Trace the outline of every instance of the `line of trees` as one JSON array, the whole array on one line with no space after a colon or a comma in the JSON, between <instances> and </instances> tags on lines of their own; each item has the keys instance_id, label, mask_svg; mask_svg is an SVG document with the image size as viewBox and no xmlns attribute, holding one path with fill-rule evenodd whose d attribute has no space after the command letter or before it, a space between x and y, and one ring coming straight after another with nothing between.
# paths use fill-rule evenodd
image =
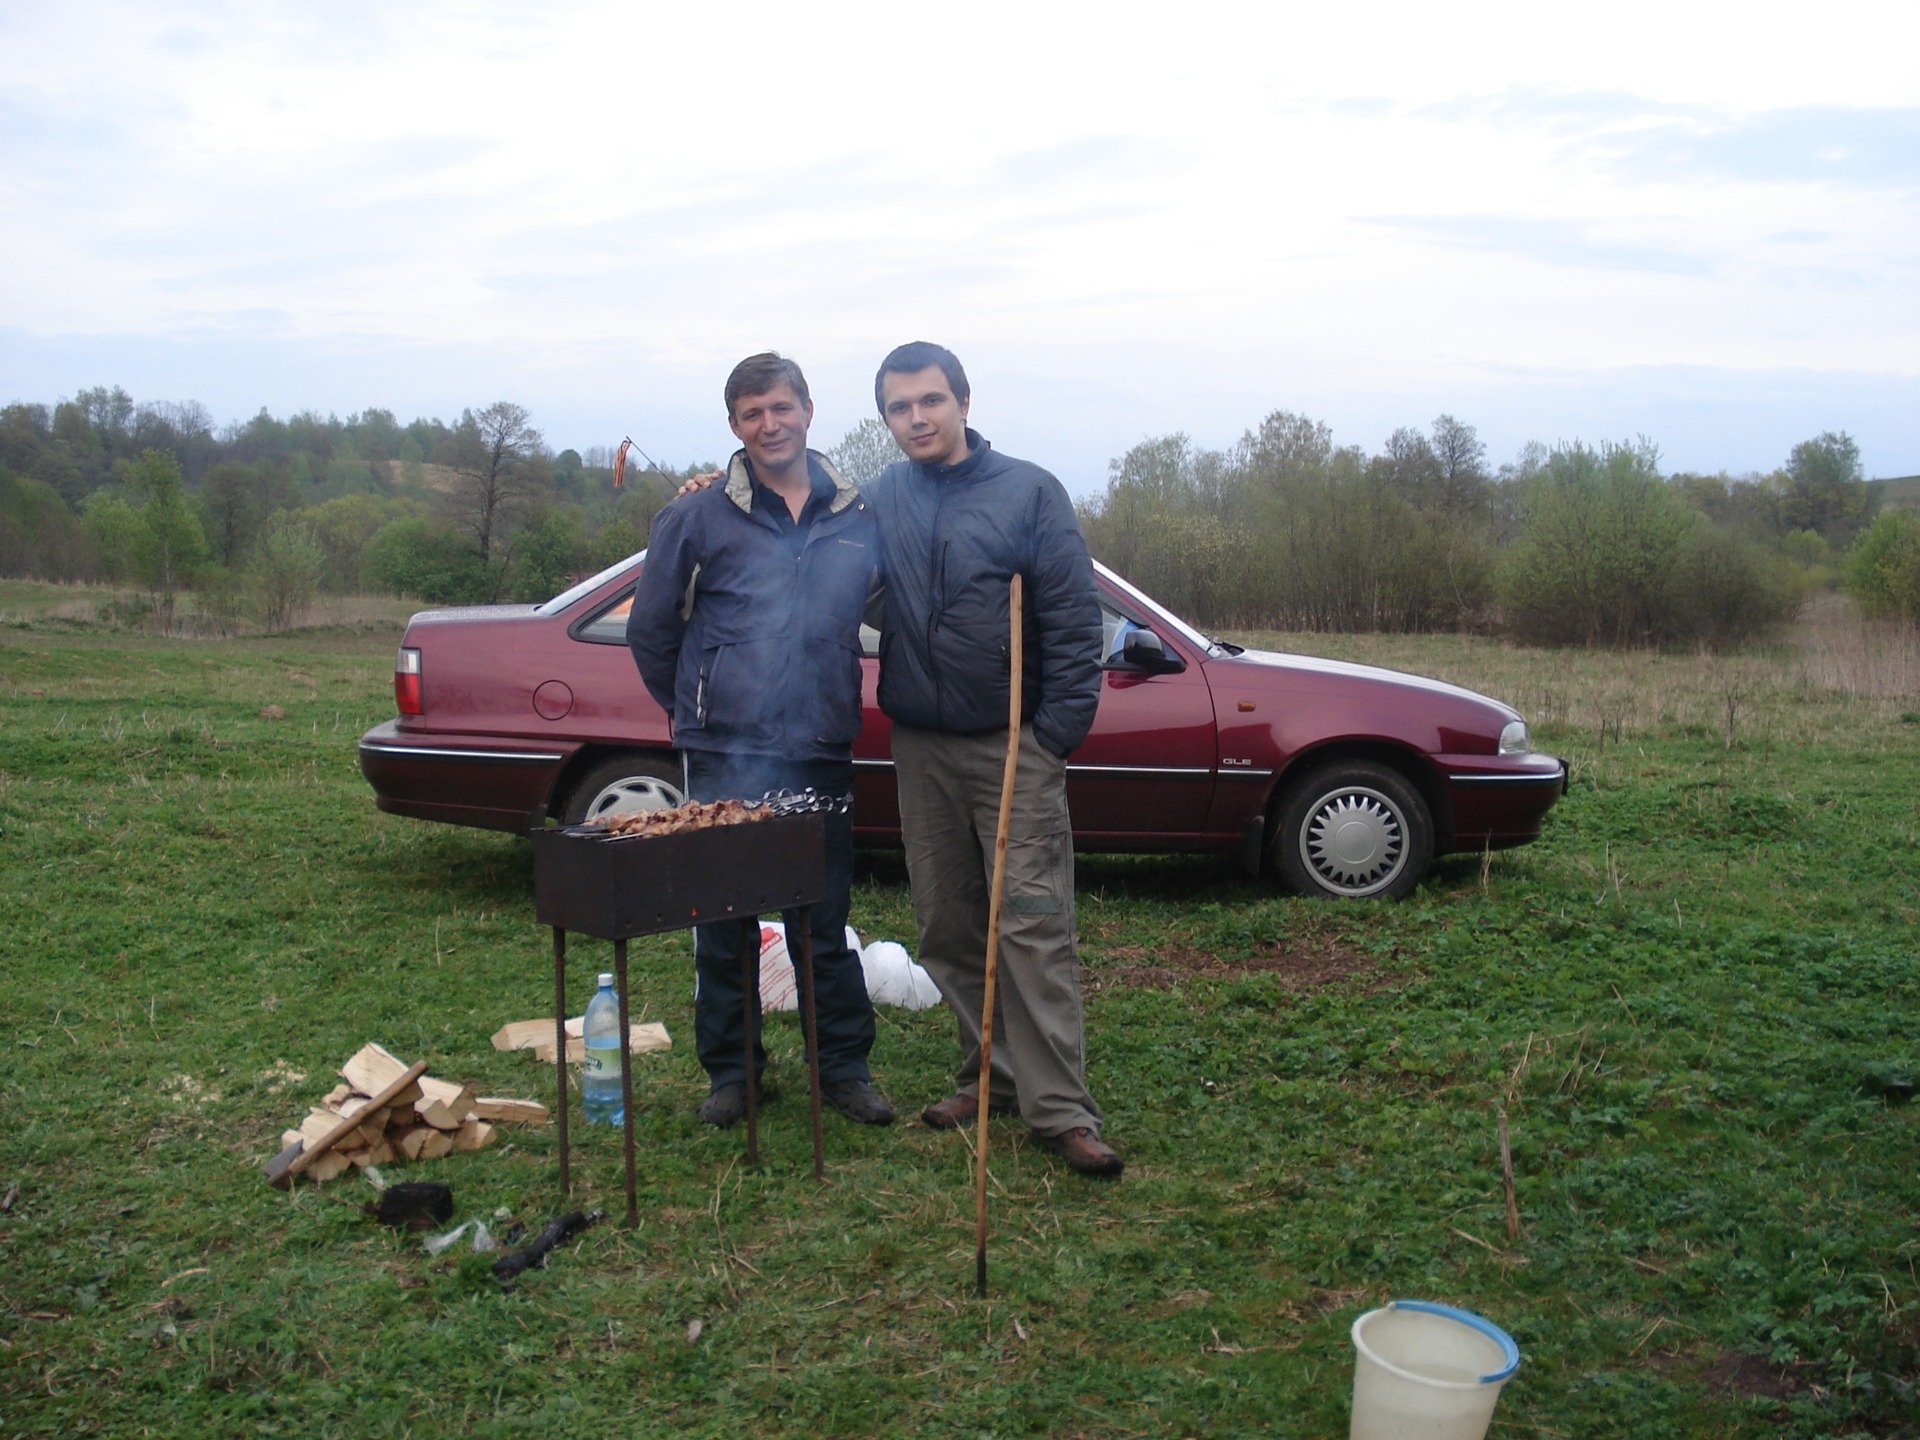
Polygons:
<instances>
[{"instance_id":1,"label":"line of trees","mask_svg":"<svg viewBox=\"0 0 1920 1440\"><path fill-rule=\"evenodd\" d=\"M1733 646L1788 617L1810 591L1845 580L1872 613L1920 618L1920 514L1877 510L1852 439L1828 432L1796 446L1781 469L1767 475L1663 475L1652 443L1534 446L1495 472L1473 427L1443 414L1425 429L1396 429L1378 455L1336 445L1324 423L1277 410L1225 451L1196 448L1180 433L1142 441L1111 463L1107 489L1079 506L1093 553L1200 624L1221 628L1495 632L1548 644ZM266 413L216 431L200 405L137 404L122 389L95 388L52 406L17 402L0 409L0 574L134 587L159 625L285 627L322 592L385 591L439 604L541 599L643 547L652 517L683 478L712 464L634 474L614 491L610 449L551 451L525 407L503 400L443 421L400 422L387 410L278 420ZM829 453L859 483L899 455L881 422L866 419Z\"/></svg>"},{"instance_id":2,"label":"line of trees","mask_svg":"<svg viewBox=\"0 0 1920 1440\"><path fill-rule=\"evenodd\" d=\"M581 570L610 563L642 547L652 516L682 478L641 472L613 491L610 450L552 452L525 407L504 400L463 414L452 425L433 418L402 425L389 410L369 410L342 418L303 413L282 421L265 412L217 431L199 405L137 404L123 389L101 387L54 405L16 403L0 408L0 575L133 586L156 623L171 629L186 619L181 597L190 594L193 624L223 631L248 623L275 629L293 622L321 592L382 591L444 604L545 599Z\"/></svg>"},{"instance_id":3,"label":"line of trees","mask_svg":"<svg viewBox=\"0 0 1920 1440\"><path fill-rule=\"evenodd\" d=\"M1210 627L1337 631L1495 631L1539 644L1731 647L1790 618L1807 596L1845 576L1871 612L1920 619L1920 606L1903 597L1920 588L1920 516L1896 511L1875 519L1876 501L1850 436L1828 432L1795 446L1782 469L1766 475L1663 475L1653 443L1528 445L1516 462L1492 472L1473 428L1443 414L1425 431L1400 428L1377 456L1335 445L1324 423L1276 411L1227 451L1197 449L1181 434L1143 441L1111 464L1107 490L1079 507L1093 552L1168 603Z\"/></svg>"}]
</instances>

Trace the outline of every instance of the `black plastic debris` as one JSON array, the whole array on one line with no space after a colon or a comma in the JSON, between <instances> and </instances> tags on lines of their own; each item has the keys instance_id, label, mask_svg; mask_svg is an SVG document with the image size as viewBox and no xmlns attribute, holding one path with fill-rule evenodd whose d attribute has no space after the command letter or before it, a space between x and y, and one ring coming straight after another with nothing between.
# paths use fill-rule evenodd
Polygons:
<instances>
[{"instance_id":1,"label":"black plastic debris","mask_svg":"<svg viewBox=\"0 0 1920 1440\"><path fill-rule=\"evenodd\" d=\"M394 1228L418 1230L428 1229L451 1218L455 1207L451 1187L443 1182L409 1181L392 1185L383 1190L378 1202L366 1207L380 1223Z\"/></svg>"}]
</instances>

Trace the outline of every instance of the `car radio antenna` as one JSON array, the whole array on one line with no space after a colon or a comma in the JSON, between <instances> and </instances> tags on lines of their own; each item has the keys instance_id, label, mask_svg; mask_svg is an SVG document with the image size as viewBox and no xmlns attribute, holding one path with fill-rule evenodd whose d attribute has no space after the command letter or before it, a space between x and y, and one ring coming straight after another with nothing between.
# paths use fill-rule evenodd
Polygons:
<instances>
[{"instance_id":1,"label":"car radio antenna","mask_svg":"<svg viewBox=\"0 0 1920 1440\"><path fill-rule=\"evenodd\" d=\"M664 473L658 463L629 437L625 437L617 449L612 469L612 488L621 489L626 466L627 455L630 449L638 454L654 472Z\"/></svg>"}]
</instances>

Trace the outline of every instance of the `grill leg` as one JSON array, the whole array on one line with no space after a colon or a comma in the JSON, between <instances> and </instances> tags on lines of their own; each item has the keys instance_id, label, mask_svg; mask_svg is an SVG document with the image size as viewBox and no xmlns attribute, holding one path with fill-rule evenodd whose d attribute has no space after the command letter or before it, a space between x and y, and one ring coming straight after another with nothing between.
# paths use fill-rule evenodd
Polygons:
<instances>
[{"instance_id":1,"label":"grill leg","mask_svg":"<svg viewBox=\"0 0 1920 1440\"><path fill-rule=\"evenodd\" d=\"M552 930L554 959L556 1071L557 1096L555 1109L558 1129L559 1173L560 1192L564 1196L570 1195L569 1140L565 1020L566 1002L565 970L566 956L566 930L556 925Z\"/></svg>"},{"instance_id":2,"label":"grill leg","mask_svg":"<svg viewBox=\"0 0 1920 1440\"><path fill-rule=\"evenodd\" d=\"M799 974L803 1008L804 1044L807 1056L815 1180L824 1181L822 1118L822 1097L813 976L811 933L811 905L801 907L798 913Z\"/></svg>"},{"instance_id":3,"label":"grill leg","mask_svg":"<svg viewBox=\"0 0 1920 1440\"><path fill-rule=\"evenodd\" d=\"M619 939L614 942L620 1032L622 1037L621 1066L626 1214L624 1226L630 1229L637 1226L634 1124L634 1106L631 1067L632 1062L628 988L628 963L627 940Z\"/></svg>"},{"instance_id":4,"label":"grill leg","mask_svg":"<svg viewBox=\"0 0 1920 1440\"><path fill-rule=\"evenodd\" d=\"M759 1015L760 939L757 916L750 916L742 920L740 942L742 974L742 997L748 1130L746 1160L748 1164L758 1164L757 1121L759 1086L755 1052Z\"/></svg>"}]
</instances>

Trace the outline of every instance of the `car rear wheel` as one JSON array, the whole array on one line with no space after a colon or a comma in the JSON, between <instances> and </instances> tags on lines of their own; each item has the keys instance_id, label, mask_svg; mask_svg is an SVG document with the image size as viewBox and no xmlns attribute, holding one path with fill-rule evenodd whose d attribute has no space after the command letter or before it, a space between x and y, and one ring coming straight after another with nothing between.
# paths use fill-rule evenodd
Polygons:
<instances>
[{"instance_id":1,"label":"car rear wheel","mask_svg":"<svg viewBox=\"0 0 1920 1440\"><path fill-rule=\"evenodd\" d=\"M668 808L681 804L685 799L680 766L667 758L631 752L602 762L585 773L570 791L560 816L563 825L576 825L607 814L636 810Z\"/></svg>"},{"instance_id":2,"label":"car rear wheel","mask_svg":"<svg viewBox=\"0 0 1920 1440\"><path fill-rule=\"evenodd\" d=\"M1333 898L1402 898L1413 890L1426 871L1432 852L1432 821L1425 802L1411 783L1390 767L1370 761L1344 761L1319 768L1290 789L1280 811L1275 843L1282 872L1288 883L1302 894Z\"/></svg>"}]
</instances>

